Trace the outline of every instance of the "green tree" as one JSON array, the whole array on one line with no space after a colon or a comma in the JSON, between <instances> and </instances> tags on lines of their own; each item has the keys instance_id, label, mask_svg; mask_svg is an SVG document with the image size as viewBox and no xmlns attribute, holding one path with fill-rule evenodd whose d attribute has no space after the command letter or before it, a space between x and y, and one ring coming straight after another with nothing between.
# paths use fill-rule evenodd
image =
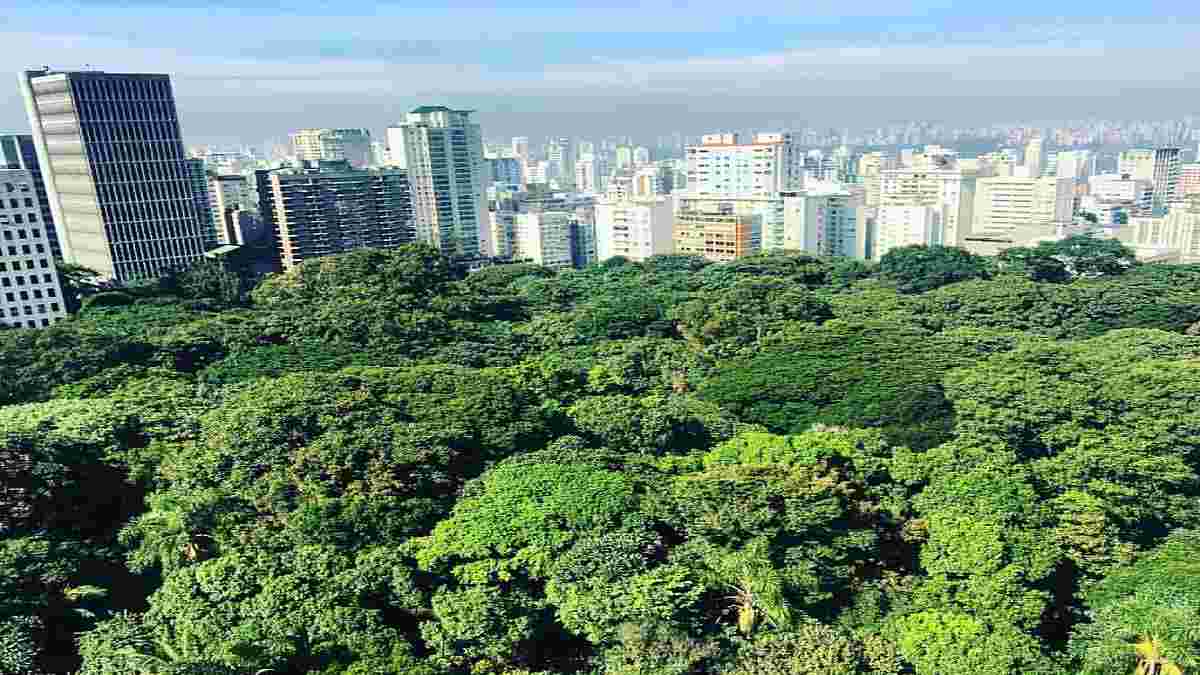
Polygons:
<instances>
[{"instance_id":1,"label":"green tree","mask_svg":"<svg viewBox=\"0 0 1200 675\"><path fill-rule=\"evenodd\" d=\"M953 283L976 278L989 278L991 274L989 260L960 248L945 246L910 245L891 249L880 258L879 273L882 279L894 284L901 293L921 293Z\"/></svg>"}]
</instances>

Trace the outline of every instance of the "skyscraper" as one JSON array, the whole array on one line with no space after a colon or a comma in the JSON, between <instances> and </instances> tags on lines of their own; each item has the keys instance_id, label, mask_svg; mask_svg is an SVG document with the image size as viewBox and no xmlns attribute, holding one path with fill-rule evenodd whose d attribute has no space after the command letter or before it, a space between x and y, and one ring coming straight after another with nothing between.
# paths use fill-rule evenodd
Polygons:
<instances>
[{"instance_id":1,"label":"skyscraper","mask_svg":"<svg viewBox=\"0 0 1200 675\"><path fill-rule=\"evenodd\" d=\"M330 161L347 160L353 168L367 168L371 162L371 139L368 129L303 129L290 134L294 153L300 161Z\"/></svg>"},{"instance_id":2,"label":"skyscraper","mask_svg":"<svg viewBox=\"0 0 1200 675\"><path fill-rule=\"evenodd\" d=\"M32 135L28 134L0 134L0 169L21 169L30 173L41 210L41 221L54 258L61 259L62 254L58 239L42 173Z\"/></svg>"},{"instance_id":3,"label":"skyscraper","mask_svg":"<svg viewBox=\"0 0 1200 675\"><path fill-rule=\"evenodd\" d=\"M102 276L122 281L156 275L165 269L186 266L216 244L212 223L197 205L192 175L186 160L169 77L161 74L121 74L96 71L57 72L48 70L21 73L20 83L64 260L91 268Z\"/></svg>"},{"instance_id":4,"label":"skyscraper","mask_svg":"<svg viewBox=\"0 0 1200 675\"><path fill-rule=\"evenodd\" d=\"M472 260L491 251L489 222L485 195L487 172L484 161L480 126L471 120L472 111L456 110L441 106L422 106L410 112L402 126L404 130L404 147L412 190L417 240L432 244L448 255Z\"/></svg>"}]
</instances>

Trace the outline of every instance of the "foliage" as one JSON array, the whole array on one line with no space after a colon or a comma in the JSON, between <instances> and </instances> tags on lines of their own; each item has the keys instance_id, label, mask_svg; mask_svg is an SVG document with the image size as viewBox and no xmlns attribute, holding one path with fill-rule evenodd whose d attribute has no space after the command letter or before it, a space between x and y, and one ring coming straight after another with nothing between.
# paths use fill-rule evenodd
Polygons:
<instances>
[{"instance_id":1,"label":"foliage","mask_svg":"<svg viewBox=\"0 0 1200 675\"><path fill-rule=\"evenodd\" d=\"M674 254L558 272L530 265L497 265L464 276L430 247L357 252L314 260L257 284L211 264L122 288L101 286L81 270L67 270L86 306L51 328L0 333L0 672L165 675L277 672L335 675L862 673L883 675L1184 673L1200 668L1200 543L1200 265L1140 265L1115 241L1073 238L983 258L945 246L895 249L876 265L788 251L754 255L724 265Z\"/></svg>"}]
</instances>

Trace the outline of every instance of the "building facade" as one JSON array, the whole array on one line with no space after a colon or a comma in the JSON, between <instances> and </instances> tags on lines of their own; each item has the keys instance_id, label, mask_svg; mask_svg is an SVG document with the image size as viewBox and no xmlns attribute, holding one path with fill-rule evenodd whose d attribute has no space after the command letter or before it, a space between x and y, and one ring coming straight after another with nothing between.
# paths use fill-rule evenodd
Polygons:
<instances>
[{"instance_id":1,"label":"building facade","mask_svg":"<svg viewBox=\"0 0 1200 675\"><path fill-rule=\"evenodd\" d=\"M948 161L935 168L915 168L885 169L880 172L879 208L894 206L906 207L927 206L939 211L937 221L941 230L941 243L948 246L958 246L972 230L975 208L977 172L966 164Z\"/></svg>"},{"instance_id":2,"label":"building facade","mask_svg":"<svg viewBox=\"0 0 1200 675\"><path fill-rule=\"evenodd\" d=\"M695 255L717 262L725 262L760 252L765 220L782 221L783 199L742 200L699 197L689 194L679 196L674 219L672 236L675 254Z\"/></svg>"},{"instance_id":3,"label":"building facade","mask_svg":"<svg viewBox=\"0 0 1200 675\"><path fill-rule=\"evenodd\" d=\"M374 170L356 170L343 162L306 162L300 169L259 172L260 189L270 195L270 216L280 264L286 270L306 260L362 248L395 248L414 241L413 213L410 187L406 172L396 169Z\"/></svg>"},{"instance_id":4,"label":"building facade","mask_svg":"<svg viewBox=\"0 0 1200 675\"><path fill-rule=\"evenodd\" d=\"M568 269L574 266L574 244L578 223L576 214L571 210L547 210L516 213L513 220L512 252L511 257L513 261L531 263L555 269Z\"/></svg>"},{"instance_id":5,"label":"building facade","mask_svg":"<svg viewBox=\"0 0 1200 675\"><path fill-rule=\"evenodd\" d=\"M186 266L216 245L211 218L198 207L193 176L185 156L169 76L154 74L116 74L97 71L59 72L47 70L22 73L20 83L64 261L94 269L103 277L123 281L155 276L167 269Z\"/></svg>"},{"instance_id":6,"label":"building facade","mask_svg":"<svg viewBox=\"0 0 1200 675\"><path fill-rule=\"evenodd\" d=\"M974 200L975 208L973 235L995 236L1008 234L1026 226L1043 225L1052 230L1055 226L1071 222L1073 210L1073 183L1071 179L1051 177L1040 178L1010 177L999 176L978 179Z\"/></svg>"},{"instance_id":7,"label":"building facade","mask_svg":"<svg viewBox=\"0 0 1200 675\"><path fill-rule=\"evenodd\" d=\"M413 209L417 240L433 245L447 255L463 259L477 259L492 250L486 199L486 168L483 162L481 129L471 118L472 111L456 110L439 106L424 106L409 113L403 126L406 163L412 187Z\"/></svg>"},{"instance_id":8,"label":"building facade","mask_svg":"<svg viewBox=\"0 0 1200 675\"><path fill-rule=\"evenodd\" d=\"M803 156L793 143L790 134L756 134L751 143L741 143L737 134L710 134L702 137L702 145L686 147L688 193L697 196L721 196L772 197L783 191L800 190L803 180Z\"/></svg>"},{"instance_id":9,"label":"building facade","mask_svg":"<svg viewBox=\"0 0 1200 675\"><path fill-rule=\"evenodd\" d=\"M49 240L42 218L42 211L31 172L18 169L0 169L0 328L36 328L45 327L66 316L66 307Z\"/></svg>"},{"instance_id":10,"label":"building facade","mask_svg":"<svg viewBox=\"0 0 1200 675\"><path fill-rule=\"evenodd\" d=\"M624 257L632 261L641 262L655 255L669 254L673 252L672 234L674 213L672 200L664 196L647 200L600 200L595 206L596 257L600 262L615 257Z\"/></svg>"},{"instance_id":11,"label":"building facade","mask_svg":"<svg viewBox=\"0 0 1200 675\"><path fill-rule=\"evenodd\" d=\"M874 224L874 241L871 247L873 254L877 259L885 255L892 249L913 245L943 245L942 226L941 219L944 213L942 209L930 206L880 206L876 214Z\"/></svg>"},{"instance_id":12,"label":"building facade","mask_svg":"<svg viewBox=\"0 0 1200 675\"><path fill-rule=\"evenodd\" d=\"M302 129L290 134L293 151L299 161L347 161L354 168L366 168L371 165L372 152L370 132L366 129Z\"/></svg>"},{"instance_id":13,"label":"building facade","mask_svg":"<svg viewBox=\"0 0 1200 675\"><path fill-rule=\"evenodd\" d=\"M1180 148L1159 148L1154 151L1153 170L1153 191L1151 208L1152 215L1159 216L1166 214L1171 203L1177 199L1177 192L1179 185L1181 166Z\"/></svg>"},{"instance_id":14,"label":"building facade","mask_svg":"<svg viewBox=\"0 0 1200 675\"><path fill-rule=\"evenodd\" d=\"M53 217L46 191L45 182L38 159L35 143L31 134L0 134L0 169L16 169L28 171L32 177L37 198L42 210L41 220L54 256L57 260L62 258L62 253L54 223Z\"/></svg>"}]
</instances>

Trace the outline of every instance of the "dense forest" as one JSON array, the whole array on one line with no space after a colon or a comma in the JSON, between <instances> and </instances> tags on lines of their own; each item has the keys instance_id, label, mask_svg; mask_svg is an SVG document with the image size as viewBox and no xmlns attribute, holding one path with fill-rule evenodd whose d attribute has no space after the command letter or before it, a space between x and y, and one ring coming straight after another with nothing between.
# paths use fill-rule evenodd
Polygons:
<instances>
[{"instance_id":1,"label":"dense forest","mask_svg":"<svg viewBox=\"0 0 1200 675\"><path fill-rule=\"evenodd\" d=\"M68 274L82 301L77 315L48 329L3 332L0 341L0 673L166 674L682 674L1171 675L1200 672L1200 266L1140 265L1116 242L1078 237L985 258L942 247L894 249L876 264L782 252L720 264L675 255L560 272L518 263L462 275L432 249L368 250L319 259L254 283L211 263L126 289L91 289Z\"/></svg>"}]
</instances>

